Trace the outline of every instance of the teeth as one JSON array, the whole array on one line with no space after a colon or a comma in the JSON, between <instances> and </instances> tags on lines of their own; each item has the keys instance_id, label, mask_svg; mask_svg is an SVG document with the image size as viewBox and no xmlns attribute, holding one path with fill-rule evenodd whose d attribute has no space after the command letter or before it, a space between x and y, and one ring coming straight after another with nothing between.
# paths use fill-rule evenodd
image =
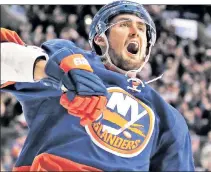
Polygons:
<instances>
[{"instance_id":1,"label":"teeth","mask_svg":"<svg viewBox=\"0 0 211 172\"><path fill-rule=\"evenodd\" d=\"M140 46L139 45L137 42L133 41L129 42L132 43L136 44L136 46Z\"/></svg>"}]
</instances>

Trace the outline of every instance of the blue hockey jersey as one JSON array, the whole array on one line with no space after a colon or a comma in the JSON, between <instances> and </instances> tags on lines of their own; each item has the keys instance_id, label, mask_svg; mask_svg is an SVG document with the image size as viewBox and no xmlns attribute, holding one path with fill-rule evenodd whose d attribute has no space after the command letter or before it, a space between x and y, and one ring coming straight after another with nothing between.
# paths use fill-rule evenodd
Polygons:
<instances>
[{"instance_id":1,"label":"blue hockey jersey","mask_svg":"<svg viewBox=\"0 0 211 172\"><path fill-rule=\"evenodd\" d=\"M72 52L84 55L92 67L94 71L102 80L106 86L109 93L107 107L103 114L102 120L83 127L80 124L80 119L69 114L59 103L61 92L52 88L45 86L40 83L18 83L4 88L1 90L13 93L21 103L29 129L28 135L14 169L18 171L72 171L149 171L194 171L194 168L190 137L186 123L182 115L175 109L163 100L159 94L148 85L138 87L142 92L134 92L128 89L128 86L132 87L132 83L128 82L128 78L121 74L106 69L98 57L94 53L82 50L69 41L56 39L44 43L41 47L48 53L50 58L55 55L64 58L68 52Z\"/></svg>"}]
</instances>

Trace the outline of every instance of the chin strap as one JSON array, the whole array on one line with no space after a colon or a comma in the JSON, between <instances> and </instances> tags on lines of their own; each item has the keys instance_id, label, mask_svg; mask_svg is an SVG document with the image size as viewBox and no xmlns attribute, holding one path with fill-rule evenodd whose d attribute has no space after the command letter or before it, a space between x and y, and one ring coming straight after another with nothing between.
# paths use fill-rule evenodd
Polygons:
<instances>
[{"instance_id":1,"label":"chin strap","mask_svg":"<svg viewBox=\"0 0 211 172\"><path fill-rule=\"evenodd\" d=\"M110 56L108 52L109 48L109 45L107 37L105 34L106 33L102 33L100 36L105 40L106 46L106 50L104 54L100 56L105 66L109 69L113 71L120 72L118 73L124 74L127 72L123 70L118 67L112 63Z\"/></svg>"}]
</instances>

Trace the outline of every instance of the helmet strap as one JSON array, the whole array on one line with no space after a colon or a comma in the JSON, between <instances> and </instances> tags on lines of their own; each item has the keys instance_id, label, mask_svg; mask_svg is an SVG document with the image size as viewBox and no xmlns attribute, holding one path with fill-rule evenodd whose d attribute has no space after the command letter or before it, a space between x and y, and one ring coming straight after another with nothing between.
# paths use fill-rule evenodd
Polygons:
<instances>
[{"instance_id":1,"label":"helmet strap","mask_svg":"<svg viewBox=\"0 0 211 172\"><path fill-rule=\"evenodd\" d=\"M147 55L145 57L144 63L141 65L139 69L135 70L131 70L127 71L123 70L112 63L112 61L109 54L109 43L107 37L104 32L100 34L105 41L106 45L106 49L104 53L100 56L106 68L108 68L110 70L123 74L127 76L129 75L130 77L133 76L131 77L136 77L139 72L141 72L141 71L144 67L148 61L150 56L151 50L153 44L150 42L149 41L149 46Z\"/></svg>"},{"instance_id":2,"label":"helmet strap","mask_svg":"<svg viewBox=\"0 0 211 172\"><path fill-rule=\"evenodd\" d=\"M109 44L106 34L105 36L105 32L101 33L100 35L105 41L106 45L106 49L104 53L105 54L103 54L100 56L106 68L108 68L110 70L123 74L125 74L127 71L121 69L112 63L112 61L109 54Z\"/></svg>"}]
</instances>

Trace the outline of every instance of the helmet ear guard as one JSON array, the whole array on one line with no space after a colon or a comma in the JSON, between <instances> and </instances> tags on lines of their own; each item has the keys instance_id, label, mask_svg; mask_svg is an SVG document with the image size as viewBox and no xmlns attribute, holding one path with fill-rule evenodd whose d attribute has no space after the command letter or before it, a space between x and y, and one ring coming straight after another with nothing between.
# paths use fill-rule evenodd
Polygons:
<instances>
[{"instance_id":1,"label":"helmet ear guard","mask_svg":"<svg viewBox=\"0 0 211 172\"><path fill-rule=\"evenodd\" d=\"M101 55L102 55L102 52L100 46L99 48L99 44L98 46L94 41L93 43L93 49L95 50L96 54Z\"/></svg>"},{"instance_id":2,"label":"helmet ear guard","mask_svg":"<svg viewBox=\"0 0 211 172\"><path fill-rule=\"evenodd\" d=\"M100 43L104 42L105 44L105 42L104 38L100 35L96 35L93 40L93 46L95 50L98 55L102 55L102 51L100 47L101 46L96 43L98 40L99 43L102 42Z\"/></svg>"}]
</instances>

